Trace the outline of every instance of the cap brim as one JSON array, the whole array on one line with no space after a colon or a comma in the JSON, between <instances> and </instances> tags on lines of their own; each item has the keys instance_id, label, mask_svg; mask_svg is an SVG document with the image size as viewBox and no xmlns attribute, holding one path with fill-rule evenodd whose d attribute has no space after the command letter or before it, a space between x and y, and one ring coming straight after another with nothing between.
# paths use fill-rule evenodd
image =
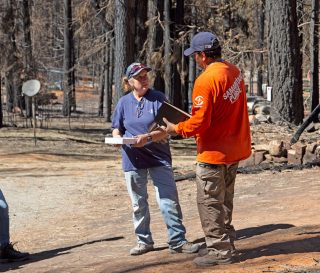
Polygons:
<instances>
[{"instance_id":1,"label":"cap brim","mask_svg":"<svg viewBox=\"0 0 320 273\"><path fill-rule=\"evenodd\" d=\"M194 53L196 51L190 47L191 48L189 48L184 51L184 55L187 56L188 56Z\"/></svg>"},{"instance_id":2,"label":"cap brim","mask_svg":"<svg viewBox=\"0 0 320 273\"><path fill-rule=\"evenodd\" d=\"M132 77L137 76L141 71L146 70L148 72L152 70L150 67L145 67L141 68L138 70L132 75L130 76Z\"/></svg>"}]
</instances>

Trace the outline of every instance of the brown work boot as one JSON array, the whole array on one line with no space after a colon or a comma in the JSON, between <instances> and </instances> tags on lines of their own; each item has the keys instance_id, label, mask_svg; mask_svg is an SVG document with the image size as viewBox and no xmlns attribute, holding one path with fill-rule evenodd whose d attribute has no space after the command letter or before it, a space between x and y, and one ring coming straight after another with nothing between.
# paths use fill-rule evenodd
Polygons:
<instances>
[{"instance_id":1,"label":"brown work boot","mask_svg":"<svg viewBox=\"0 0 320 273\"><path fill-rule=\"evenodd\" d=\"M212 266L219 265L230 264L234 262L232 256L228 257L220 257L222 256L218 254L211 251L207 254L203 256L195 258L193 261L197 266Z\"/></svg>"},{"instance_id":2,"label":"brown work boot","mask_svg":"<svg viewBox=\"0 0 320 273\"><path fill-rule=\"evenodd\" d=\"M205 246L204 248L200 248L198 252L198 256L202 257L203 256L207 255L209 252L207 248ZM237 256L238 254L238 252L233 243L231 243L231 255L233 256Z\"/></svg>"}]
</instances>

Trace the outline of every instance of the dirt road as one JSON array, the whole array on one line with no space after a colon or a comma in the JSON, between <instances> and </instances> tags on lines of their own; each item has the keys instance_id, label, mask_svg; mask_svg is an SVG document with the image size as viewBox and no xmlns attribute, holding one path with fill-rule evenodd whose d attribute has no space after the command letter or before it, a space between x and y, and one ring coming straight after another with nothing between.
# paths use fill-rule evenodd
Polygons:
<instances>
[{"instance_id":1,"label":"dirt road","mask_svg":"<svg viewBox=\"0 0 320 273\"><path fill-rule=\"evenodd\" d=\"M235 200L234 223L238 231L238 240L235 244L240 253L240 263L209 268L197 268L191 261L196 255L170 254L167 249L165 228L155 201L152 185L150 187L151 225L156 246L156 250L145 255L132 258L127 251L136 243L132 233L131 208L122 175L120 163L120 153L115 148L99 143L99 130L94 139L97 143L89 143L74 134L71 138L64 132L39 132L39 138L35 147L31 131L4 129L0 131L0 188L4 193L9 204L11 223L11 241L18 242L17 248L31 252L31 261L0 265L0 272L106 272L110 273L131 272L221 272L244 273L269 272L287 273L292 272L320 272L320 168L315 168L296 171L286 171L274 173L268 171L257 174L239 174L237 178ZM191 241L203 242L203 235L197 212L194 180L177 182L187 232L187 238ZM174 165L176 173L184 173L192 171L194 167L194 146L191 140L173 142Z\"/></svg>"}]
</instances>

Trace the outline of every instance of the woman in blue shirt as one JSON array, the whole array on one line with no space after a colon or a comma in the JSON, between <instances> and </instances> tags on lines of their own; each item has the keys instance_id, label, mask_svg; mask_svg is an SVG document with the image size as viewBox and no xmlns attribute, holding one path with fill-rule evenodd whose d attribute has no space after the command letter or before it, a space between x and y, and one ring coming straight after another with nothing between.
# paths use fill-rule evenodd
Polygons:
<instances>
[{"instance_id":1,"label":"woman in blue shirt","mask_svg":"<svg viewBox=\"0 0 320 273\"><path fill-rule=\"evenodd\" d=\"M170 150L168 142L160 140L166 139L167 133L160 129L148 133L148 128L152 123L161 105L166 99L163 93L149 88L149 79L147 74L151 69L143 64L139 63L133 63L126 69L126 75L123 79L123 86L125 91L131 91L122 97L121 97L115 109L112 121L113 137L137 137L137 144L133 145L122 145L122 164L128 191L133 207L133 220L135 233L137 237L137 245L129 251L131 255L140 255L153 250L154 243L150 229L150 216L148 203L147 182L147 176L149 172L155 188L157 201L167 227L168 237L168 242L171 253L194 253L198 251L200 246L196 244L189 243L185 238L186 231L182 221L182 213L178 198L178 194L172 170L172 163Z\"/></svg>"}]
</instances>

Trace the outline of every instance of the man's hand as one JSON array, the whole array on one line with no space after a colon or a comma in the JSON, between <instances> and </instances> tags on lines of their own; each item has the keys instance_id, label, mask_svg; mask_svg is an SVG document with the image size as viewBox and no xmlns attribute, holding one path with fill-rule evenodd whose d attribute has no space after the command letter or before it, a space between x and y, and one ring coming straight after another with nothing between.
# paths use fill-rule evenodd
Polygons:
<instances>
[{"instance_id":1,"label":"man's hand","mask_svg":"<svg viewBox=\"0 0 320 273\"><path fill-rule=\"evenodd\" d=\"M161 129L162 129L168 133L166 134L169 134L173 136L176 136L177 134L175 130L175 124L174 124L170 122L165 118L163 118L164 123L165 121L166 127L162 126L161 125Z\"/></svg>"},{"instance_id":2,"label":"man's hand","mask_svg":"<svg viewBox=\"0 0 320 273\"><path fill-rule=\"evenodd\" d=\"M136 136L137 140L137 143L133 145L132 146L137 148L145 146L148 142L148 134L141 134L143 135L138 135Z\"/></svg>"}]
</instances>

